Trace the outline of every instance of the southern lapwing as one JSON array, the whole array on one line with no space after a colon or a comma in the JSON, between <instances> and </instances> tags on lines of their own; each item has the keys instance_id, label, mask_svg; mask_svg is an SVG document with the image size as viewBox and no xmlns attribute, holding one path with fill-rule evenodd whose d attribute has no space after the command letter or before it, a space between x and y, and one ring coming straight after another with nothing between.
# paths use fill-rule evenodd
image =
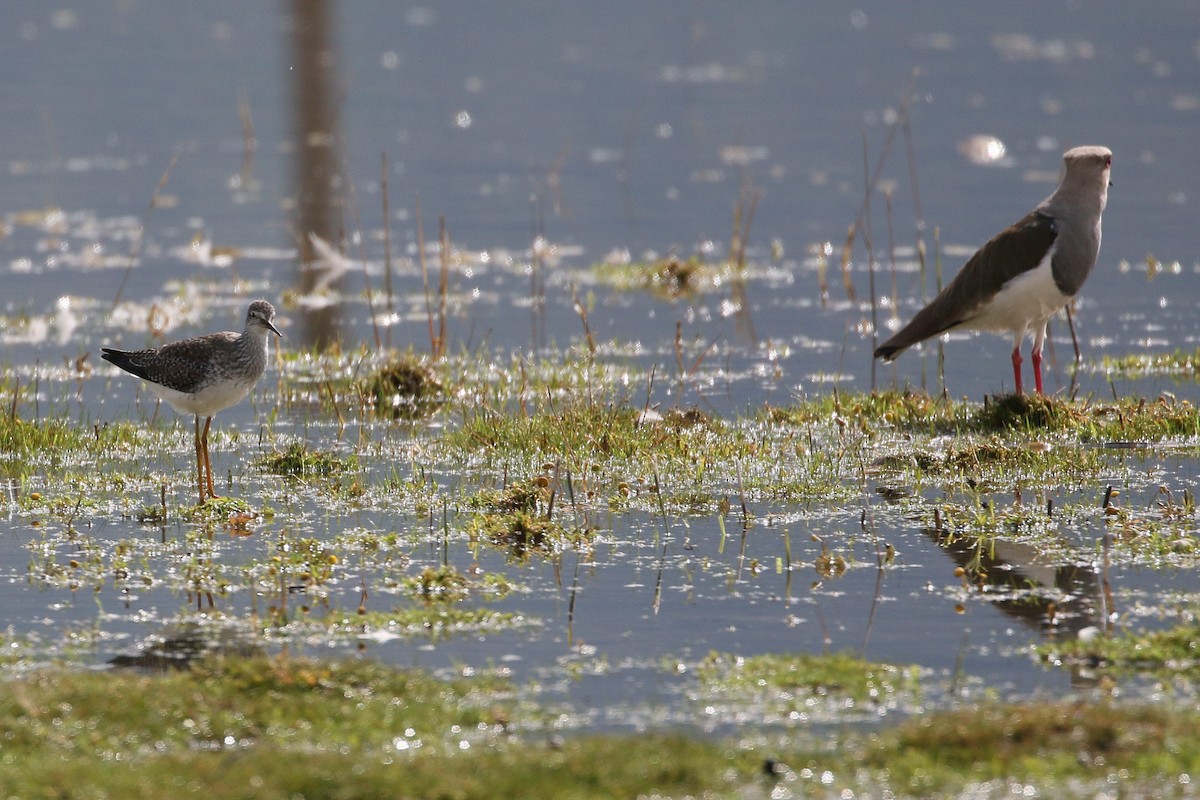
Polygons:
<instances>
[{"instance_id":1,"label":"southern lapwing","mask_svg":"<svg viewBox=\"0 0 1200 800\"><path fill-rule=\"evenodd\" d=\"M194 414L199 500L202 505L207 497L215 497L208 443L208 435L213 415L244 399L263 373L266 365L267 333L281 334L274 324L275 310L269 302L259 299L248 306L243 332L214 333L166 344L158 348L135 351L102 348L102 358L123 370L143 379L154 394L167 402L178 412ZM200 417L206 418L202 432L200 426Z\"/></svg>"},{"instance_id":2,"label":"southern lapwing","mask_svg":"<svg viewBox=\"0 0 1200 800\"><path fill-rule=\"evenodd\" d=\"M1098 146L1081 146L1064 153L1065 171L1057 189L1028 215L990 240L972 256L951 282L902 329L874 350L874 357L890 361L907 348L932 337L960 328L1011 333L1013 337L1012 360L1016 393L1022 393L1020 344L1028 331L1033 335L1032 359L1036 391L1042 393L1041 357L1048 319L1077 294L1096 263L1101 241L1101 220L1110 183L1111 150Z\"/></svg>"}]
</instances>

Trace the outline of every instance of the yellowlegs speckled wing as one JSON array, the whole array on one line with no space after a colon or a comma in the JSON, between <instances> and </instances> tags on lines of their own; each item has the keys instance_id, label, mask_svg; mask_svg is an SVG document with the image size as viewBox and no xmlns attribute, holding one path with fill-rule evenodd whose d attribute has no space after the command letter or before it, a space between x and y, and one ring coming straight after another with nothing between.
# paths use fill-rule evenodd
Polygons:
<instances>
[{"instance_id":1,"label":"yellowlegs speckled wing","mask_svg":"<svg viewBox=\"0 0 1200 800\"><path fill-rule=\"evenodd\" d=\"M177 412L194 414L195 442L200 503L215 495L208 445L208 435L213 415L244 399L266 369L267 331L282 335L274 324L275 310L268 301L258 300L249 305L242 333L224 332L191 338L149 349L130 352L102 347L102 357L118 367L145 380L153 393L170 404ZM200 417L206 419L201 433Z\"/></svg>"}]
</instances>

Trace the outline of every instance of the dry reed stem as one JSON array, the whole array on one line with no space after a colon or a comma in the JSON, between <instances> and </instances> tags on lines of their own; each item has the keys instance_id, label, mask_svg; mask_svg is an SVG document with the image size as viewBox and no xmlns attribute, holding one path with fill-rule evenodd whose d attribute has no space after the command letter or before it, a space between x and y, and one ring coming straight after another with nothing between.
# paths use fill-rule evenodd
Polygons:
<instances>
[{"instance_id":1,"label":"dry reed stem","mask_svg":"<svg viewBox=\"0 0 1200 800\"><path fill-rule=\"evenodd\" d=\"M857 235L858 222L850 224L848 229L842 252L841 269L845 291L851 303L857 303L856 294L853 283L851 272L853 244Z\"/></svg>"},{"instance_id":2,"label":"dry reed stem","mask_svg":"<svg viewBox=\"0 0 1200 800\"><path fill-rule=\"evenodd\" d=\"M257 145L251 108L248 94L245 89L241 88L238 93L238 111L243 133L243 153L242 162L239 174L243 187L250 182L253 171L253 163Z\"/></svg>"},{"instance_id":3,"label":"dry reed stem","mask_svg":"<svg viewBox=\"0 0 1200 800\"><path fill-rule=\"evenodd\" d=\"M909 129L908 125L911 97L919 71L915 69L901 97L896 119L888 128L880 154L867 180L863 201L848 234L846 245L843 254L843 277L847 288L848 298L853 302L855 298L849 267L852 263L850 257L856 230L861 230L865 212L867 212L871 195L878 184L881 172L890 154L896 131L902 128L908 136ZM914 187L914 196L919 204L919 197L916 193L915 184L915 160L911 156L910 148L909 170Z\"/></svg>"},{"instance_id":4,"label":"dry reed stem","mask_svg":"<svg viewBox=\"0 0 1200 800\"><path fill-rule=\"evenodd\" d=\"M447 345L446 341L448 293L451 242L444 216L439 217L440 267L438 291L438 350L437 354L439 358L445 355Z\"/></svg>"},{"instance_id":5,"label":"dry reed stem","mask_svg":"<svg viewBox=\"0 0 1200 800\"><path fill-rule=\"evenodd\" d=\"M862 161L865 192L863 214L863 237L867 250L867 260L870 308L871 312L872 352L878 342L877 303L875 283L876 261L873 246L871 207L870 199L873 189L869 163L869 144L865 130L862 136ZM873 392L876 388L877 366L876 358L871 358L871 388Z\"/></svg>"},{"instance_id":6,"label":"dry reed stem","mask_svg":"<svg viewBox=\"0 0 1200 800\"><path fill-rule=\"evenodd\" d=\"M369 273L365 247L365 236L361 235L358 238L358 258L362 268L366 297L376 350L382 349L382 343ZM350 188L350 201L353 212L355 228L361 233L364 229L362 222L361 211L356 188L351 180L346 181ZM343 169L348 173L348 164L343 160Z\"/></svg>"},{"instance_id":7,"label":"dry reed stem","mask_svg":"<svg viewBox=\"0 0 1200 800\"><path fill-rule=\"evenodd\" d=\"M884 191L888 237L889 262L890 269L891 283L890 305L892 317L898 316L898 305L897 300L898 288L897 283L895 238L894 231L893 196L892 188L888 186Z\"/></svg>"},{"instance_id":8,"label":"dry reed stem","mask_svg":"<svg viewBox=\"0 0 1200 800\"><path fill-rule=\"evenodd\" d=\"M731 293L735 308L735 323L739 333L745 335L753 342L757 342L757 335L750 315L748 298L744 277L746 248L753 219L762 191L757 189L748 179L744 181L735 207L730 252L734 275L731 285Z\"/></svg>"},{"instance_id":9,"label":"dry reed stem","mask_svg":"<svg viewBox=\"0 0 1200 800\"><path fill-rule=\"evenodd\" d=\"M418 258L422 276L424 295L427 314L428 332L431 356L435 360L441 356L438 340L434 324L434 314L430 289L423 223L423 218L419 194L415 199L415 210L417 230L418 250Z\"/></svg>"},{"instance_id":10,"label":"dry reed stem","mask_svg":"<svg viewBox=\"0 0 1200 800\"><path fill-rule=\"evenodd\" d=\"M123 273L112 303L111 309L115 309L120 301L129 276L134 265L140 256L145 225L144 219L139 225L138 231L139 235L132 240L129 261ZM157 208L162 190L165 188L178 161L179 153L175 151L152 193L148 207L147 214Z\"/></svg>"},{"instance_id":11,"label":"dry reed stem","mask_svg":"<svg viewBox=\"0 0 1200 800\"><path fill-rule=\"evenodd\" d=\"M572 285L572 298L574 306L581 319L589 355L589 359L594 359L596 351L596 343L589 324L587 310L584 304L578 296L576 287Z\"/></svg>"},{"instance_id":12,"label":"dry reed stem","mask_svg":"<svg viewBox=\"0 0 1200 800\"><path fill-rule=\"evenodd\" d=\"M390 206L388 182L388 158L386 152L381 152L381 198L384 244L384 288L386 299L386 307L389 318L389 322L386 332L386 344L390 350L392 343L392 328L391 319L395 313L395 309L393 289L393 257L390 218Z\"/></svg>"}]
</instances>

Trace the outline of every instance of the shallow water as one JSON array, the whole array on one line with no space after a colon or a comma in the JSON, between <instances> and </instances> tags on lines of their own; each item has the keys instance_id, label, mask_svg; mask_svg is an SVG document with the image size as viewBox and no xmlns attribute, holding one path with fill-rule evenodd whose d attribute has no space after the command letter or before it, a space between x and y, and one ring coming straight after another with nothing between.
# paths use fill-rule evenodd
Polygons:
<instances>
[{"instance_id":1,"label":"shallow water","mask_svg":"<svg viewBox=\"0 0 1200 800\"><path fill-rule=\"evenodd\" d=\"M872 372L867 250L855 246L852 303L838 274L843 241L863 202L863 146L872 165L893 137L881 175L891 187L900 317L913 313L920 292L912 246L919 230L932 253L936 228L948 277L976 246L1053 190L1063 149L1086 142L1111 146L1116 160L1101 257L1074 316L1084 358L1196 347L1200 173L1193 146L1200 113L1199 3L1046 3L1024 9L939 3L798 4L753 10L721 3L397 7L357 3L340 9L340 115L346 206L347 251L382 285L380 154L389 157L390 229L397 255L395 315L380 333L395 345L429 343L416 252L417 198L427 242L443 216L461 256L451 272L450 348L524 354L583 340L574 297L583 297L601 360L675 377L677 324L693 376L656 382L652 401L732 415L805 396L893 384L941 388L931 347ZM2 359L24 384L46 381L45 404L89 423L153 415L132 382L99 368L70 403L72 361L107 344L142 346L155 303L169 338L237 325L248 297L267 296L281 307L286 347L300 346L303 312L281 300L295 282L287 51L278 8L165 3L56 9L25 1L8 5L0 47L0 91L9 118L0 146L0 205L7 231L0 243ZM1016 695L1065 692L1073 676L1034 665L1023 649L1044 632L995 603L959 602L950 556L904 516L877 505L881 532L901 557L880 579L855 509L755 508L782 521L754 528L745 557L761 562L754 576L709 518L675 520L665 557L652 543L662 521L623 515L580 574L574 616L568 629L572 558L513 569L496 553L481 556L484 570L512 569L531 590L495 604L537 618L540 627L422 646L410 639L368 644L367 651L404 665L505 664L521 677L538 676L600 722L675 718L688 683L663 662L693 663L712 649L741 653L860 648L872 659L921 664L949 687L957 671ZM65 593L29 585L29 522L10 505L0 524L1 626L41 636L52 652L75 631L99 631L100 643L80 645L86 663L125 653L187 602L177 591ZM743 185L761 190L750 229L744 306L727 284L675 301L611 288L590 267L600 261L662 253L723 261ZM1162 378L1113 379L1091 368L1070 379L1071 336L1055 319L1048 391L1198 399L1197 384ZM1006 341L962 336L945 345L947 391L975 399L1012 388ZM837 537L859 560L845 576L813 592L814 574L776 572L786 529L799 561L814 561L813 534ZM1190 585L1191 573L1118 567L1110 575L1126 610ZM411 525L411 513L331 514L305 507L294 524L323 537L352 525L380 529ZM348 344L375 334L357 270L334 296ZM892 294L888 218L880 192L870 205L879 297ZM272 400L269 375L256 402L223 412L217 423L252 438ZM86 520L93 537L153 540L163 533L101 511ZM329 420L277 419L273 433L337 442ZM1191 455L1147 459L1178 489L1196 484ZM246 171L239 95L251 112L256 148ZM163 465L187 474L189 423L180 422L181 446ZM1073 530L1085 562L1102 532L1099 524ZM976 164L979 136L1003 143L1003 157ZM828 295L822 299L818 258L826 242ZM903 103L909 108L909 137L892 123ZM254 542L221 546L229 563ZM439 560L435 541L412 562ZM268 480L247 476L249 491L267 491ZM654 613L658 569L665 588ZM564 680L566 662L584 677Z\"/></svg>"}]
</instances>

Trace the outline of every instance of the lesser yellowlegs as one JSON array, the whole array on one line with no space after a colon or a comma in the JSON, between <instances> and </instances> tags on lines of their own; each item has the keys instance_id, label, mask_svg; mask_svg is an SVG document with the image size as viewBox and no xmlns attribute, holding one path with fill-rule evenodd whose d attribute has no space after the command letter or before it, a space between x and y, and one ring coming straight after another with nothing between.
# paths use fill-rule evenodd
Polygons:
<instances>
[{"instance_id":1,"label":"lesser yellowlegs","mask_svg":"<svg viewBox=\"0 0 1200 800\"><path fill-rule=\"evenodd\" d=\"M282 335L273 323L275 311L270 302L259 300L249 304L242 333L222 332L182 340L157 347L133 352L102 347L102 357L122 369L145 380L153 393L170 404L177 412L194 414L198 485L200 504L208 497L215 497L208 445L208 434L214 414L244 399L265 371L268 331ZM200 417L206 418L202 432L200 425Z\"/></svg>"}]
</instances>

